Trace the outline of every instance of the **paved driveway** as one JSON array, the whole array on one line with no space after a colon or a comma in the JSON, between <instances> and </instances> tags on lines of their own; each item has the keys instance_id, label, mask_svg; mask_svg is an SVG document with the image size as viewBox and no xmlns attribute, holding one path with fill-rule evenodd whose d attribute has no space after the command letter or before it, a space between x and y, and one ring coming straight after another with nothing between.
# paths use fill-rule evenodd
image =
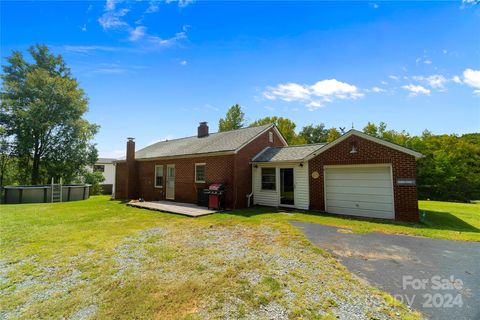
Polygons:
<instances>
[{"instance_id":1,"label":"paved driveway","mask_svg":"<svg viewBox=\"0 0 480 320\"><path fill-rule=\"evenodd\" d=\"M421 312L429 319L480 319L480 243L454 241L379 233L355 234L344 229L305 222L291 221L291 223L303 231L307 238L319 247L329 250L352 272L360 277L365 279L373 285L391 294L404 303Z\"/></svg>"}]
</instances>

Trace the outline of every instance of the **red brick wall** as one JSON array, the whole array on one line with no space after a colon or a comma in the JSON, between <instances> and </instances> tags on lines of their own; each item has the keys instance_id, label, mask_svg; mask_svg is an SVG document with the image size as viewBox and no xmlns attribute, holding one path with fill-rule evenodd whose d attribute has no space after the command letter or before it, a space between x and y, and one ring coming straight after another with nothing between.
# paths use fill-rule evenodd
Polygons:
<instances>
[{"instance_id":1,"label":"red brick wall","mask_svg":"<svg viewBox=\"0 0 480 320\"><path fill-rule=\"evenodd\" d=\"M245 208L247 205L247 194L250 194L252 190L252 170L250 162L254 156L268 146L275 147L284 146L280 136L277 135L276 131L272 128L255 139L237 153L235 157L235 192L236 198L234 208ZM269 132L273 132L273 142L269 143Z\"/></svg>"},{"instance_id":2,"label":"red brick wall","mask_svg":"<svg viewBox=\"0 0 480 320\"><path fill-rule=\"evenodd\" d=\"M416 178L416 162L414 157L404 153L370 141L356 136L352 136L344 141L327 150L311 160L309 162L310 196L310 209L325 211L324 193L323 165L329 165L368 164L383 163L391 163L393 176L394 191L395 219L403 221L419 221L417 195L417 190L415 186L397 186L396 183L397 178ZM355 142L358 152L354 154L350 153L352 146L352 142ZM321 176L316 179L312 179L312 172L317 171Z\"/></svg>"},{"instance_id":3,"label":"red brick wall","mask_svg":"<svg viewBox=\"0 0 480 320\"><path fill-rule=\"evenodd\" d=\"M126 162L121 162L116 164L115 175L115 199L126 199L127 197L126 182L127 184L126 178L127 176L126 171L127 167L126 166Z\"/></svg>"},{"instance_id":4,"label":"red brick wall","mask_svg":"<svg viewBox=\"0 0 480 320\"><path fill-rule=\"evenodd\" d=\"M226 205L231 207L233 203L233 195L232 191L233 181L233 155L226 155L222 156L214 156L165 160L137 161L138 182L137 186L138 190L138 195L148 201L165 199L166 177L166 168L167 164L175 164L175 201L193 203L197 203L197 191L199 188L203 189L212 183L218 182L226 184ZM206 163L206 183L194 183L195 163ZM154 171L155 165L164 165L164 188L154 188Z\"/></svg>"}]
</instances>

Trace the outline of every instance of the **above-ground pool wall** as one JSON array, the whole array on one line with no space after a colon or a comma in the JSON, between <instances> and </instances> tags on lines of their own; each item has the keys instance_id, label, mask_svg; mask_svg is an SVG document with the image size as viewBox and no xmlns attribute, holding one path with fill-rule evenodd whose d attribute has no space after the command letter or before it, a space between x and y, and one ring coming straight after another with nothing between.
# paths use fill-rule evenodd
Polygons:
<instances>
[{"instance_id":1,"label":"above-ground pool wall","mask_svg":"<svg viewBox=\"0 0 480 320\"><path fill-rule=\"evenodd\" d=\"M51 186L45 187L20 188L6 188L4 191L4 195L5 199L4 203L8 204L31 203L39 203L50 202L51 198Z\"/></svg>"},{"instance_id":2,"label":"above-ground pool wall","mask_svg":"<svg viewBox=\"0 0 480 320\"><path fill-rule=\"evenodd\" d=\"M89 189L91 189L87 186L80 185L78 186L63 186L62 189L62 201L73 201L84 200L89 198Z\"/></svg>"},{"instance_id":3,"label":"above-ground pool wall","mask_svg":"<svg viewBox=\"0 0 480 320\"><path fill-rule=\"evenodd\" d=\"M45 186L33 186L5 187L3 191L3 199L2 203L8 204L31 203L38 203L51 202L52 198L51 185ZM90 195L90 185L62 185L62 201L75 201L88 199Z\"/></svg>"}]
</instances>

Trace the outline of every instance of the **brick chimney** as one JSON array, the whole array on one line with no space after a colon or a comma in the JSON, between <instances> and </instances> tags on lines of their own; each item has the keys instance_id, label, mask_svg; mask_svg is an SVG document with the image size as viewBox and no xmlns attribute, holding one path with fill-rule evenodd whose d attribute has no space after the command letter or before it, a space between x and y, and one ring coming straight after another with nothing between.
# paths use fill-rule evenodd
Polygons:
<instances>
[{"instance_id":1,"label":"brick chimney","mask_svg":"<svg viewBox=\"0 0 480 320\"><path fill-rule=\"evenodd\" d=\"M200 122L198 129L198 138L200 138L205 137L209 135L209 129L207 123L208 122Z\"/></svg>"},{"instance_id":2,"label":"brick chimney","mask_svg":"<svg viewBox=\"0 0 480 320\"><path fill-rule=\"evenodd\" d=\"M126 193L127 199L136 199L136 170L135 149L135 145L134 138L127 138L126 157Z\"/></svg>"}]
</instances>

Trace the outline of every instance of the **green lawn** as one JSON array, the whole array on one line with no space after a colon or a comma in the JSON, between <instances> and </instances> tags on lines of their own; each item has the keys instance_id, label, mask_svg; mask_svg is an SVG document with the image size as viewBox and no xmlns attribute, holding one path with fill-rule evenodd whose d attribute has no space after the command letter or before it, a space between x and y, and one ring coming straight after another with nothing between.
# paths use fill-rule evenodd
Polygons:
<instances>
[{"instance_id":1,"label":"green lawn","mask_svg":"<svg viewBox=\"0 0 480 320\"><path fill-rule=\"evenodd\" d=\"M372 229L385 228L384 224L302 214L275 213L270 209L259 208L222 213L196 219L129 207L117 201L109 201L107 197L99 196L86 201L49 204L0 205L0 319L60 318L83 319L155 319L282 318L331 319L354 310L366 318L385 319L419 319L419 314L409 310L389 296L352 275L329 254L311 245L298 230L287 221L291 218L348 226L364 232L363 223Z\"/></svg>"},{"instance_id":2,"label":"green lawn","mask_svg":"<svg viewBox=\"0 0 480 320\"><path fill-rule=\"evenodd\" d=\"M357 307L366 317L384 319L417 319L419 315L411 312L390 297L353 276L327 253L311 245L298 230L290 224L290 220L307 221L350 229L354 232L380 232L415 235L456 240L480 241L480 205L427 201L420 201L420 209L426 212L424 223L412 224L353 219L302 212L292 213L278 212L271 208L253 208L222 213L194 219L170 214L128 207L122 203L101 196L85 201L49 204L0 205L0 319L61 318L86 319L123 318L194 319L217 318L282 318L333 319L340 314Z\"/></svg>"}]
</instances>

